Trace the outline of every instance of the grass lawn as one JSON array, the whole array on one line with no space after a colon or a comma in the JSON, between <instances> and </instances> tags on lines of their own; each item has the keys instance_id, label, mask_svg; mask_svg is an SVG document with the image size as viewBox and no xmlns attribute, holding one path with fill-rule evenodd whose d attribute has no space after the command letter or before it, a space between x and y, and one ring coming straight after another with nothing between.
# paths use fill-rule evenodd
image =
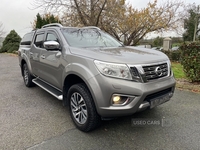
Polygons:
<instances>
[{"instance_id":1,"label":"grass lawn","mask_svg":"<svg viewBox=\"0 0 200 150\"><path fill-rule=\"evenodd\" d=\"M184 72L183 73L183 68L181 64L176 62L171 62L172 66L172 69L174 73L174 75L176 79L181 78L186 78Z\"/></svg>"},{"instance_id":2,"label":"grass lawn","mask_svg":"<svg viewBox=\"0 0 200 150\"><path fill-rule=\"evenodd\" d=\"M196 93L200 93L200 82L193 83L188 81L188 79L186 79L186 77L183 71L183 68L181 64L176 62L171 62L172 66L172 70L173 70L176 81L176 88L183 90L188 90Z\"/></svg>"}]
</instances>

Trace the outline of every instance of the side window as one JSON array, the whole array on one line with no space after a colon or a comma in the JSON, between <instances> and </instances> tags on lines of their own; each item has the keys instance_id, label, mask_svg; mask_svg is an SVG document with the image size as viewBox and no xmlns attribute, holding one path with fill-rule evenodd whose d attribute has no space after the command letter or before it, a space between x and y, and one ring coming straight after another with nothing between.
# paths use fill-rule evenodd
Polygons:
<instances>
[{"instance_id":1,"label":"side window","mask_svg":"<svg viewBox=\"0 0 200 150\"><path fill-rule=\"evenodd\" d=\"M36 47L43 48L43 45L44 33L36 35L36 37L34 43L36 46Z\"/></svg>"},{"instance_id":2,"label":"side window","mask_svg":"<svg viewBox=\"0 0 200 150\"><path fill-rule=\"evenodd\" d=\"M58 38L53 34L52 33L48 33L46 39L46 41L55 41L59 42Z\"/></svg>"},{"instance_id":3,"label":"side window","mask_svg":"<svg viewBox=\"0 0 200 150\"><path fill-rule=\"evenodd\" d=\"M33 36L34 32L29 33L25 34L21 41L21 45L31 45L31 43Z\"/></svg>"}]
</instances>

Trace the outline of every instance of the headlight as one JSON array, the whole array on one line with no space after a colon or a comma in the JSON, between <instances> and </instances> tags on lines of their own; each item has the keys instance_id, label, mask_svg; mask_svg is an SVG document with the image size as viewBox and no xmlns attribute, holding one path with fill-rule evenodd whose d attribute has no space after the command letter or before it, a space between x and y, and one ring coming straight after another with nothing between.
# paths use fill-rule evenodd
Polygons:
<instances>
[{"instance_id":1,"label":"headlight","mask_svg":"<svg viewBox=\"0 0 200 150\"><path fill-rule=\"evenodd\" d=\"M173 76L173 73L171 63L169 59L167 62L168 63L168 67L169 73L168 74L169 76Z\"/></svg>"},{"instance_id":2,"label":"headlight","mask_svg":"<svg viewBox=\"0 0 200 150\"><path fill-rule=\"evenodd\" d=\"M129 69L127 65L123 64L119 64L111 63L103 62L95 60L94 62L98 69L103 75L112 77L125 79L130 80L132 80L132 77Z\"/></svg>"}]
</instances>

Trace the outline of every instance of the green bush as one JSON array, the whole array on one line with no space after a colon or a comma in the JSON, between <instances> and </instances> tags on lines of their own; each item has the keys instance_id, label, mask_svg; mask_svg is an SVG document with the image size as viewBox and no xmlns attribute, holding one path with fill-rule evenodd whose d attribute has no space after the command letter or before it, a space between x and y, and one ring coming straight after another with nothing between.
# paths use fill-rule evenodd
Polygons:
<instances>
[{"instance_id":1,"label":"green bush","mask_svg":"<svg viewBox=\"0 0 200 150\"><path fill-rule=\"evenodd\" d=\"M179 62L181 57L180 58L181 54L181 50L174 50L176 51L172 51L171 54L171 61L174 61Z\"/></svg>"},{"instance_id":2,"label":"green bush","mask_svg":"<svg viewBox=\"0 0 200 150\"><path fill-rule=\"evenodd\" d=\"M186 43L184 44L180 47L181 51L181 64L183 65L183 69L186 75L186 76L190 81L195 82L199 82L200 80L200 42L193 42L188 44Z\"/></svg>"},{"instance_id":3,"label":"green bush","mask_svg":"<svg viewBox=\"0 0 200 150\"><path fill-rule=\"evenodd\" d=\"M180 61L181 51L182 50L170 51L171 50L167 51L163 50L161 51L166 54L169 58L171 61L175 62L179 62Z\"/></svg>"}]
</instances>

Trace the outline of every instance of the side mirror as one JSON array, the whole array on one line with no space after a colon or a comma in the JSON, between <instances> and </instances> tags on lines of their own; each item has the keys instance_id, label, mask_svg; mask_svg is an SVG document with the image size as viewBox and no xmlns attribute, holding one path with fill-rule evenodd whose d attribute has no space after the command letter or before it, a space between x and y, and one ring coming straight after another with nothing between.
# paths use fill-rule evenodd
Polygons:
<instances>
[{"instance_id":1,"label":"side mirror","mask_svg":"<svg viewBox=\"0 0 200 150\"><path fill-rule=\"evenodd\" d=\"M60 44L56 41L45 41L43 44L45 49L48 50L52 51L55 50L59 50L60 48Z\"/></svg>"}]
</instances>

